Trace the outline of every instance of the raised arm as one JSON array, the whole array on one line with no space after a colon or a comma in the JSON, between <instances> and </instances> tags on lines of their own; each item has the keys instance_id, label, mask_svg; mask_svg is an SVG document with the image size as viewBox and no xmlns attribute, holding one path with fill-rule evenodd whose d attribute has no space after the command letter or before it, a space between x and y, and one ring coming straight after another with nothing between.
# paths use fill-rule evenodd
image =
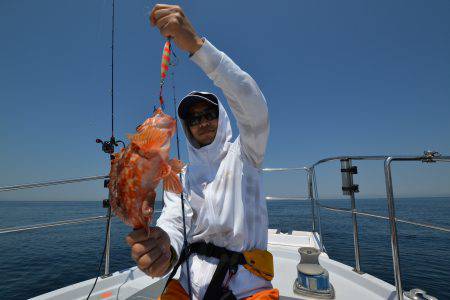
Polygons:
<instances>
[{"instance_id":1,"label":"raised arm","mask_svg":"<svg viewBox=\"0 0 450 300\"><path fill-rule=\"evenodd\" d=\"M215 48L208 40L204 39L203 46L190 57L224 93L235 117L237 121L240 134L241 149L250 161L257 167L261 165L263 160L269 132L269 122L267 105L264 97L258 86L251 76L242 70L224 53Z\"/></svg>"},{"instance_id":2,"label":"raised arm","mask_svg":"<svg viewBox=\"0 0 450 300\"><path fill-rule=\"evenodd\" d=\"M200 66L210 79L212 79L215 85L222 89L235 116L239 127L241 148L244 155L258 168L262 163L267 142L269 130L268 108L264 97L256 83L247 73L243 71L226 55L217 49L208 41L199 37L181 8L175 5L158 4L153 8L150 18L152 26L157 26L164 37L172 37L177 46L191 54L191 59Z\"/></svg>"}]
</instances>

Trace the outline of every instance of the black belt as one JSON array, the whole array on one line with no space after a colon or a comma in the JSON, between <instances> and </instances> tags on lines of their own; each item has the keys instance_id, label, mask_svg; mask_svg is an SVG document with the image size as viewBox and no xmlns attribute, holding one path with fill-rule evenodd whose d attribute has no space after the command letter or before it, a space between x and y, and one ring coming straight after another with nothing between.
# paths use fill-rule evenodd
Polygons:
<instances>
[{"instance_id":1,"label":"black belt","mask_svg":"<svg viewBox=\"0 0 450 300\"><path fill-rule=\"evenodd\" d=\"M235 297L228 288L223 288L222 285L226 275L229 271L232 275L236 273L239 265L247 264L243 254L239 252L231 251L225 248L216 246L214 244L202 242L198 242L189 244L181 250L180 257L177 263L174 267L166 283L165 290L169 282L173 278L181 264L183 264L189 257L193 253L209 257L214 257L220 259L204 297L205 300L228 299L236 299Z\"/></svg>"}]
</instances>

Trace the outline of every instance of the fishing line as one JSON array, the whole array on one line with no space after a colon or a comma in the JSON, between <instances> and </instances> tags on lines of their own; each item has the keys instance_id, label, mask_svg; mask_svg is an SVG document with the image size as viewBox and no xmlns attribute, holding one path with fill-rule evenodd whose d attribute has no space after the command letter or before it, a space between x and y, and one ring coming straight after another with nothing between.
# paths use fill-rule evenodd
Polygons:
<instances>
[{"instance_id":1,"label":"fishing line","mask_svg":"<svg viewBox=\"0 0 450 300\"><path fill-rule=\"evenodd\" d=\"M177 111L176 91L175 88L175 77L173 69L171 71L171 76L173 96L174 116L176 123L176 134L177 152L177 156L178 160L181 160L179 141L179 132L178 125L179 121ZM185 213L184 204L185 200L184 199L184 195L183 190L180 195L181 201L182 212L183 228L183 249L186 249L188 245L187 239L186 228ZM189 259L184 263L186 264L187 274L189 299L192 299L191 282L190 278ZM171 49L171 51L174 57L174 62L170 63L174 68L178 63L178 59L174 51ZM182 173L180 173L179 176L181 184L183 185ZM171 44L170 47L171 48Z\"/></svg>"},{"instance_id":2,"label":"fishing line","mask_svg":"<svg viewBox=\"0 0 450 300\"><path fill-rule=\"evenodd\" d=\"M159 100L161 108L164 108L163 89L169 66L175 67L178 63L178 59L176 55L173 51L171 44L171 39L172 38L168 37L164 45L162 57L161 62L161 76L160 85ZM178 130L178 118L176 108L176 100L175 87L174 72L172 67L171 71L172 83L173 94L174 114L174 118L176 122L176 129L177 153L177 157L179 161L180 159L179 135ZM186 222L184 204L185 203L183 190L180 195L183 225L183 244L182 251L186 251L188 244L187 239L186 226ZM189 299L192 299L191 283L190 276L189 264L189 260L187 260L186 263L188 286ZM182 174L180 172L179 176L181 185L183 186ZM171 56L173 56L175 60L171 61Z\"/></svg>"},{"instance_id":3,"label":"fishing line","mask_svg":"<svg viewBox=\"0 0 450 300\"><path fill-rule=\"evenodd\" d=\"M86 300L90 300L89 299L95 287L99 277L101 269L104 259L106 251L107 241L110 224L111 214L109 214L108 217L105 233L105 241L102 255L98 266L97 275L94 283L86 299Z\"/></svg>"},{"instance_id":4,"label":"fishing line","mask_svg":"<svg viewBox=\"0 0 450 300\"><path fill-rule=\"evenodd\" d=\"M177 157L180 161L181 157L180 155L179 138L179 134L178 125L179 119L178 121L177 106L176 96L175 81L175 77L173 69L172 68L171 74L172 86L173 100L174 112L174 116L176 123L176 132L177 152ZM175 59L175 62L171 63L171 66L175 67L178 63L178 59L174 51L172 49L172 53Z\"/></svg>"},{"instance_id":5,"label":"fishing line","mask_svg":"<svg viewBox=\"0 0 450 300\"><path fill-rule=\"evenodd\" d=\"M114 140L114 44L115 38L114 40L115 34L115 2L116 1L112 0L112 27L111 40L112 38L111 49L112 53L111 58L111 129L112 133L111 136L111 140Z\"/></svg>"}]
</instances>

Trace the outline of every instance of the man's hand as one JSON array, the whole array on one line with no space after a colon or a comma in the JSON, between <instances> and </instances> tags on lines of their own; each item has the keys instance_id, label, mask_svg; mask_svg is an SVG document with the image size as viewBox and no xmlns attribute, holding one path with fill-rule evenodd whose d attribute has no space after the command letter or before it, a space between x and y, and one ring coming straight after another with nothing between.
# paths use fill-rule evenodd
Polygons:
<instances>
[{"instance_id":1,"label":"man's hand","mask_svg":"<svg viewBox=\"0 0 450 300\"><path fill-rule=\"evenodd\" d=\"M164 37L171 37L179 48L188 52L191 54L195 53L203 44L203 40L199 37L181 8L176 5L156 4L153 9L150 15L150 21L152 26L157 26Z\"/></svg>"},{"instance_id":2,"label":"man's hand","mask_svg":"<svg viewBox=\"0 0 450 300\"><path fill-rule=\"evenodd\" d=\"M166 274L170 266L171 255L170 244L170 239L167 233L159 227L149 227L150 232L148 236L144 229L133 230L126 238L127 243L131 246L131 255L139 268L141 270L148 275L154 277L160 277Z\"/></svg>"}]
</instances>

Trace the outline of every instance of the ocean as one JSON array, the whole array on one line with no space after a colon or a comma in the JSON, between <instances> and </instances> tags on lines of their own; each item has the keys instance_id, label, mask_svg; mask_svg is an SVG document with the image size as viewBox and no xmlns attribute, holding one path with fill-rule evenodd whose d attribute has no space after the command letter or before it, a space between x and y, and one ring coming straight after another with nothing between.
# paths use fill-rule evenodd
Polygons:
<instances>
[{"instance_id":1,"label":"ocean","mask_svg":"<svg viewBox=\"0 0 450 300\"><path fill-rule=\"evenodd\" d=\"M0 299L26 299L81 281L95 277L104 243L105 220L81 224L67 225L18 233L0 234ZM399 223L398 227L402 276L404 289L419 288L440 299L450 299L450 234ZM104 215L105 211L100 202L90 202L86 201L70 202L0 201L0 228L58 221L86 217ZM390 283L394 284L388 221L358 216L360 238L361 270ZM352 227L350 214L322 210L322 221L323 239L330 258L354 266ZM396 199L397 217L414 221L450 227L450 198L406 198ZM311 230L310 203L303 201L268 201L270 228L277 228L284 232L295 230ZM111 262L111 271L118 271L134 265L130 255L130 250L124 239L131 229L116 219L112 220ZM386 199L357 199L357 209L365 212L387 215ZM350 208L350 200L322 200L323 204L332 206Z\"/></svg>"}]
</instances>

